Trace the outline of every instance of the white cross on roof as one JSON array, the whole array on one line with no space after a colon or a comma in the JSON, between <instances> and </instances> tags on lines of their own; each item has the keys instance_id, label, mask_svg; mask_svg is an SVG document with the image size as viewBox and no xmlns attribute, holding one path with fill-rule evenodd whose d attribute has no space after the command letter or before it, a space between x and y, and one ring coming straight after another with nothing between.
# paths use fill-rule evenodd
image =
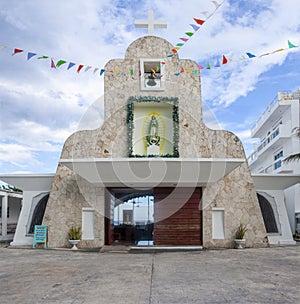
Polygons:
<instances>
[{"instance_id":1,"label":"white cross on roof","mask_svg":"<svg viewBox=\"0 0 300 304\"><path fill-rule=\"evenodd\" d=\"M148 28L148 35L154 35L154 28L167 28L167 24L166 21L158 20L154 20L154 14L152 10L151 9L148 13L148 20L136 20L135 23L135 27L138 28Z\"/></svg>"}]
</instances>

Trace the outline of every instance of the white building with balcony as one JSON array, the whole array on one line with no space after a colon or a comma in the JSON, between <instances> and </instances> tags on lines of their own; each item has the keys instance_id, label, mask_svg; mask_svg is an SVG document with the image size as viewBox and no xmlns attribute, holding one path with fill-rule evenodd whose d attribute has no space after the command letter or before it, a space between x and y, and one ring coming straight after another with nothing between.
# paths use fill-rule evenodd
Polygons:
<instances>
[{"instance_id":1,"label":"white building with balcony","mask_svg":"<svg viewBox=\"0 0 300 304\"><path fill-rule=\"evenodd\" d=\"M299 128L300 114L299 102L300 100L300 88L293 93L287 92L279 92L274 100L270 103L265 111L261 115L251 130L251 137L261 139L258 146L255 150L248 158L250 169L253 174L263 174L300 175L300 161L295 161L287 163L283 160L290 155L300 152L300 141L297 135L297 129ZM300 233L300 221L297 225L297 219L300 215L300 183L295 185L284 190L284 202L292 234ZM266 199L270 201L266 192L262 193L257 194L262 194ZM276 219L278 211L273 209ZM279 233L280 227L277 227L277 233ZM276 230L272 233L276 234Z\"/></svg>"}]
</instances>

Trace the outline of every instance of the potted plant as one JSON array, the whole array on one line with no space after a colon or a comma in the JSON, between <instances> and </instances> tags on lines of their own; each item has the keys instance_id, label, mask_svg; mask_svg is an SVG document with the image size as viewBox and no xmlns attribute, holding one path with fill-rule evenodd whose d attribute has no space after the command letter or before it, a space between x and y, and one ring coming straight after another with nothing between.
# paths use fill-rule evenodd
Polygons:
<instances>
[{"instance_id":1,"label":"potted plant","mask_svg":"<svg viewBox=\"0 0 300 304\"><path fill-rule=\"evenodd\" d=\"M81 228L79 227L73 226L69 229L68 233L68 237L69 241L70 242L72 246L73 244L72 250L76 250L78 249L76 245L80 242L81 236Z\"/></svg>"},{"instance_id":2,"label":"potted plant","mask_svg":"<svg viewBox=\"0 0 300 304\"><path fill-rule=\"evenodd\" d=\"M244 237L247 230L246 225L240 224L235 234L235 238L234 241L236 246L234 247L237 249L243 249L244 247L245 241Z\"/></svg>"}]
</instances>

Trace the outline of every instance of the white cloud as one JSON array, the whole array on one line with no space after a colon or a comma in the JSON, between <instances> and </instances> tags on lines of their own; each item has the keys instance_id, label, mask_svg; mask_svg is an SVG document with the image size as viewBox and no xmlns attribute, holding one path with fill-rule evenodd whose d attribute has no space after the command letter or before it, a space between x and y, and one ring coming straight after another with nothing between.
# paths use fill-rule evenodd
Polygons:
<instances>
[{"instance_id":1,"label":"white cloud","mask_svg":"<svg viewBox=\"0 0 300 304\"><path fill-rule=\"evenodd\" d=\"M0 147L0 165L2 164L1 163L8 162L20 168L27 168L28 164L37 165L40 163L36 160L35 150L30 147L17 144L13 144L9 143L10 144L1 143Z\"/></svg>"},{"instance_id":2,"label":"white cloud","mask_svg":"<svg viewBox=\"0 0 300 304\"><path fill-rule=\"evenodd\" d=\"M134 20L147 18L147 9L153 9L155 18L167 20L169 29L156 32L174 44L191 28L188 24L193 23L193 17L201 18L203 11L213 11L215 7L211 1L153 0L138 1L98 0L80 1L38 1L30 0L24 1L12 0L1 2L0 13L1 39L0 43L11 47L0 52L1 68L0 87L0 158L4 169L4 160L21 168L26 161L33 164L40 162L38 155L42 152L57 153L66 138L77 129L98 127L103 121L103 101L96 102L103 93L103 79L91 72L76 74L76 68L66 72L66 65L56 70L49 69L49 60L38 60L34 58L27 62L25 53L11 57L11 48L17 47L43 55L48 55L57 60L61 59L95 67L103 67L107 61L113 58L122 58L129 44L138 37L146 34L146 30L135 30L133 26ZM180 58L190 58L205 64L223 54L239 62L229 64L220 68L202 72L202 93L205 103L215 110L221 111L237 102L241 96L246 96L257 87L258 83L264 79L264 73L276 66L283 65L289 52L282 52L275 55L243 62L239 61L240 56L249 51L258 54L269 52L281 47L285 47L288 39L299 46L300 12L300 2L293 0L259 0L249 1L227 0L218 10L185 45L179 52ZM219 122L211 114L206 118L211 128L235 129L247 142L247 124L238 127L228 124L226 120ZM46 162L41 165L47 167Z\"/></svg>"}]
</instances>

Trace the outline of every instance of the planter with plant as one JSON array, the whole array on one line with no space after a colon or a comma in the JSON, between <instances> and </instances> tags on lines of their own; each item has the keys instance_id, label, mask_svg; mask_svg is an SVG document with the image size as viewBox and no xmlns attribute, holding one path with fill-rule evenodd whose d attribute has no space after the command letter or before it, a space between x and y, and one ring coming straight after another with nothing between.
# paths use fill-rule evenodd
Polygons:
<instances>
[{"instance_id":1,"label":"planter with plant","mask_svg":"<svg viewBox=\"0 0 300 304\"><path fill-rule=\"evenodd\" d=\"M245 239L244 237L247 230L246 225L240 224L235 234L235 238L234 241L236 246L234 247L237 249L243 249L245 244Z\"/></svg>"},{"instance_id":2,"label":"planter with plant","mask_svg":"<svg viewBox=\"0 0 300 304\"><path fill-rule=\"evenodd\" d=\"M78 249L76 245L80 242L81 236L81 228L79 227L73 226L69 229L68 234L68 238L71 245L73 245L72 250L76 250Z\"/></svg>"}]
</instances>

